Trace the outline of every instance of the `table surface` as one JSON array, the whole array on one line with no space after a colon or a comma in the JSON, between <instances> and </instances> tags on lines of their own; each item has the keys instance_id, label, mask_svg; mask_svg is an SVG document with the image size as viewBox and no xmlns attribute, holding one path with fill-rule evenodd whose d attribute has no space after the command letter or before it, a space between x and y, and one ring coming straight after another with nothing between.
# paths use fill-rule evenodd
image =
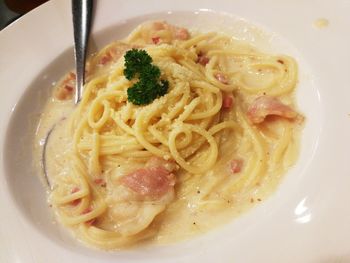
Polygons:
<instances>
[{"instance_id":1,"label":"table surface","mask_svg":"<svg viewBox=\"0 0 350 263\"><path fill-rule=\"evenodd\" d=\"M20 15L14 12L7 8L7 7L5 4L4 0L0 0L0 30L1 30L7 26L10 23L20 16Z\"/></svg>"}]
</instances>

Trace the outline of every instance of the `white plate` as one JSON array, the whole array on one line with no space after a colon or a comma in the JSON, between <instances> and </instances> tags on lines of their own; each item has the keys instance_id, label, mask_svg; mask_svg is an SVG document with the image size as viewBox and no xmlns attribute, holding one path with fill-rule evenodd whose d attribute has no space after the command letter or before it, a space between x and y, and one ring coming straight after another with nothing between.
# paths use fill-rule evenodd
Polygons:
<instances>
[{"instance_id":1,"label":"white plate","mask_svg":"<svg viewBox=\"0 0 350 263\"><path fill-rule=\"evenodd\" d=\"M2 160L0 169L0 262L12 263L65 262L258 262L350 262L350 167L349 163L350 135L350 71L350 0L316 1L241 0L231 1L219 0L149 1L125 0L99 0L96 9L93 33L94 44L100 47L112 40L124 37L135 26L144 20L158 18L192 28L226 31L270 51L292 55L299 63L300 79L297 95L298 105L307 118L302 141L302 149L298 163L286 176L276 192L266 201L225 226L190 240L166 246L136 248L126 251L105 252L87 248L74 241L52 221L52 217L45 201L45 192L32 167L31 137L43 102L47 97L49 85L72 66L72 34L70 10L70 1L51 1L23 17L0 33L0 139ZM313 23L320 18L329 19L329 25L324 28L315 27Z\"/></svg>"}]
</instances>

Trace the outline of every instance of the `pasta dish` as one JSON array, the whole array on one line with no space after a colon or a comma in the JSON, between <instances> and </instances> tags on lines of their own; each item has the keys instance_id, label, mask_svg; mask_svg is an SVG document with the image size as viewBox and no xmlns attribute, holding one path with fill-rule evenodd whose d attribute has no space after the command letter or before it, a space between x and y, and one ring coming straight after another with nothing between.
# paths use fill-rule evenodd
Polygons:
<instances>
[{"instance_id":1,"label":"pasta dish","mask_svg":"<svg viewBox=\"0 0 350 263\"><path fill-rule=\"evenodd\" d=\"M294 92L297 82L297 65L294 59L284 55L266 54L247 44L222 33L197 33L160 21L151 21L140 25L124 40L113 42L91 57L87 63L87 77L81 102L75 107L72 102L75 86L75 74L71 71L58 82L42 114L38 129L36 142L44 138L54 123L45 154L45 164L50 186L49 202L52 206L60 223L71 228L79 240L101 249L115 249L143 242L168 242L204 232L218 224L229 221L234 216L264 200L278 184L282 176L296 161L298 154L298 143L304 117L296 111Z\"/></svg>"}]
</instances>

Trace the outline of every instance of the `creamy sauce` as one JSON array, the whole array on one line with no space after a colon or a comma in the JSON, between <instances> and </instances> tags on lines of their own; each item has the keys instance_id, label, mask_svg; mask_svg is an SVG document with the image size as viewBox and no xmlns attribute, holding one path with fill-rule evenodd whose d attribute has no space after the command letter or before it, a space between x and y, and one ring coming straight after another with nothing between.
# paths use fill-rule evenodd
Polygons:
<instances>
[{"instance_id":1,"label":"creamy sauce","mask_svg":"<svg viewBox=\"0 0 350 263\"><path fill-rule=\"evenodd\" d=\"M223 201L220 206L216 208L215 203L208 203L209 210L199 206L196 200L196 196L186 196L185 189L182 189L178 184L176 188L180 188L182 192L178 192L175 201L170 204L166 210L155 219L150 228L157 230L157 235L148 242L162 244L169 243L189 238L195 235L207 232L207 231L232 220L239 215L263 201L276 189L281 179L280 175L274 176L272 170L270 175L254 189L242 195L231 198L221 197ZM65 126L67 119L62 119L69 115L75 105L70 101L59 101L52 98L48 103L41 118L35 140L37 147L36 156L39 161L41 157L41 145L51 127L55 124L55 128L50 138L50 142L48 146L47 161L48 173L52 182L56 176L69 176L69 170L66 165L67 159L66 155L72 143L65 136ZM223 148L221 152L219 166L218 164L214 171L207 172L213 174L217 172L231 176L226 165L232 158L232 149ZM135 163L133 159L125 160L126 166L131 166L133 170L138 168L143 165ZM104 226L108 229L117 229L115 222L105 221ZM299 140L301 126L294 137L295 142ZM185 177L190 176L186 173L181 173L177 176ZM298 145L290 151L298 152ZM290 165L294 163L295 159L289 159ZM199 196L201 189L199 186L196 194ZM213 195L220 196L220 193L213 193ZM123 173L123 169L115 174ZM282 170L277 173L281 174Z\"/></svg>"}]
</instances>

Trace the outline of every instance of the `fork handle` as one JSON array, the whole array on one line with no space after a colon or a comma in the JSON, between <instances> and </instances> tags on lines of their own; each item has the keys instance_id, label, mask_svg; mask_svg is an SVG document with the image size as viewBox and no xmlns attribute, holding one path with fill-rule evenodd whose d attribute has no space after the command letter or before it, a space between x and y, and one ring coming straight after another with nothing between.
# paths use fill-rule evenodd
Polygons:
<instances>
[{"instance_id":1,"label":"fork handle","mask_svg":"<svg viewBox=\"0 0 350 263\"><path fill-rule=\"evenodd\" d=\"M93 0L72 0L72 14L73 20L74 42L74 53L75 57L76 77L76 87L74 103L76 104L80 101L83 91L84 82L85 78L85 66L87 49L88 39L90 31L92 15Z\"/></svg>"}]
</instances>

